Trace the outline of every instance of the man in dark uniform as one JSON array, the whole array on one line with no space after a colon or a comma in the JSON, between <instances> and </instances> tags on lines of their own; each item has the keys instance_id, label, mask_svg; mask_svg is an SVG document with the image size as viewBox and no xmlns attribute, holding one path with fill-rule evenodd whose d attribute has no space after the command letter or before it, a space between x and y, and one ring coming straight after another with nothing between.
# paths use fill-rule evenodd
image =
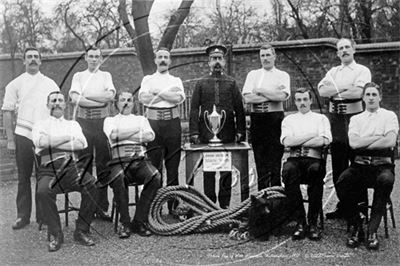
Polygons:
<instances>
[{"instance_id":1,"label":"man in dark uniform","mask_svg":"<svg viewBox=\"0 0 400 266\"><path fill-rule=\"evenodd\" d=\"M214 104L218 113L221 113L223 109L226 113L226 121L217 137L224 143L239 142L245 140L245 116L241 94L234 79L223 72L225 64L224 56L226 52L226 48L221 45L212 45L206 49L209 59L210 73L199 80L196 85L192 97L190 116L190 141L195 144L204 143L208 143L213 136L211 132L207 129L204 119L204 115L205 111L212 112ZM222 208L228 208L231 195L231 181L232 177L231 172L220 172L220 191L218 197L219 203ZM215 187L215 172L204 172L203 184L205 193L212 201L216 202Z\"/></svg>"}]
</instances>

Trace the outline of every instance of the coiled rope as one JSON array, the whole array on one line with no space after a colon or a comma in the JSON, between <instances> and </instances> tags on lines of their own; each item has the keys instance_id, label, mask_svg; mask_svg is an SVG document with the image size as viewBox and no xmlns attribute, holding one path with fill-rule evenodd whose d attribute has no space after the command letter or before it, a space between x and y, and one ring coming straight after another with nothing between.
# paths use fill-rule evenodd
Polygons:
<instances>
[{"instance_id":1,"label":"coiled rope","mask_svg":"<svg viewBox=\"0 0 400 266\"><path fill-rule=\"evenodd\" d=\"M219 227L229 225L238 225L242 222L238 219L246 214L251 204L250 197L233 208L226 209L222 209L203 194L192 186L168 186L158 190L157 194L151 205L148 220L150 230L159 235L169 236L172 235L182 235L192 233L201 233L212 230ZM171 224L167 222L166 217L162 215L162 207L170 200L177 200L185 206L192 210L195 216L183 221ZM255 196L257 199L263 197L267 199L285 197L284 188L279 186L275 186L264 189L258 192Z\"/></svg>"}]
</instances>

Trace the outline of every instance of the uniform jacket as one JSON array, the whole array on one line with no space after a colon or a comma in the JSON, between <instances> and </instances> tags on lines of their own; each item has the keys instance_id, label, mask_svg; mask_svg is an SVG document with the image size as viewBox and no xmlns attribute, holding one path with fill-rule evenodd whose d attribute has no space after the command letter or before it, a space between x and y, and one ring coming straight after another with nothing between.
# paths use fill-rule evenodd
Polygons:
<instances>
[{"instance_id":1,"label":"uniform jacket","mask_svg":"<svg viewBox=\"0 0 400 266\"><path fill-rule=\"evenodd\" d=\"M213 136L211 132L206 127L204 119L204 112L207 110L210 115L213 110L214 103L218 112L220 115L222 110L225 110L227 118L221 131L217 136L225 143L234 142L236 132L245 135L245 116L242 97L236 82L233 78L224 74L214 73L210 73L210 74L202 77L196 84L192 97L190 115L190 121L189 125L190 129L190 135L199 134L201 143L208 143Z\"/></svg>"}]
</instances>

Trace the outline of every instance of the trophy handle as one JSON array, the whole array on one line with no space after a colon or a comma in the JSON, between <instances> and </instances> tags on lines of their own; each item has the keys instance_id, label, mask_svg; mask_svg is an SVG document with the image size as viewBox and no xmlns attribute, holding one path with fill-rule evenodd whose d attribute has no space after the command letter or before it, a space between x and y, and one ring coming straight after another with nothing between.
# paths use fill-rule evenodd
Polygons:
<instances>
[{"instance_id":1,"label":"trophy handle","mask_svg":"<svg viewBox=\"0 0 400 266\"><path fill-rule=\"evenodd\" d=\"M220 132L224 126L225 122L226 122L226 118L227 118L225 110L221 110L221 114L223 121L218 132L219 134Z\"/></svg>"},{"instance_id":2,"label":"trophy handle","mask_svg":"<svg viewBox=\"0 0 400 266\"><path fill-rule=\"evenodd\" d=\"M212 132L212 131L208 124L208 115L209 113L207 109L203 114L204 116L204 121L207 129L211 132Z\"/></svg>"}]
</instances>

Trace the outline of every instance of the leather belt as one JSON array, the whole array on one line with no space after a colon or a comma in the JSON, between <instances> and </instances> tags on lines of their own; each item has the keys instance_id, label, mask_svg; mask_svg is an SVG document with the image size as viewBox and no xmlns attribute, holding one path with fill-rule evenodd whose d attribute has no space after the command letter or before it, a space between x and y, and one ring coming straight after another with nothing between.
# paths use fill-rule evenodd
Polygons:
<instances>
[{"instance_id":1,"label":"leather belt","mask_svg":"<svg viewBox=\"0 0 400 266\"><path fill-rule=\"evenodd\" d=\"M75 156L74 152L71 152L66 151L62 152L56 152L48 154L42 155L41 156L41 164L42 166L46 166L50 163L59 159L64 158L68 158L66 157L71 156L75 157Z\"/></svg>"},{"instance_id":2,"label":"leather belt","mask_svg":"<svg viewBox=\"0 0 400 266\"><path fill-rule=\"evenodd\" d=\"M350 102L334 101L330 101L329 104L329 111L330 113L343 114L351 114L358 113L363 111L362 102L361 100L354 102Z\"/></svg>"},{"instance_id":3,"label":"leather belt","mask_svg":"<svg viewBox=\"0 0 400 266\"><path fill-rule=\"evenodd\" d=\"M111 150L112 155L112 159L122 158L124 157L128 157L132 156L136 154L143 156L146 151L146 149L143 145L137 144L124 144L126 145L121 145L113 147Z\"/></svg>"},{"instance_id":4,"label":"leather belt","mask_svg":"<svg viewBox=\"0 0 400 266\"><path fill-rule=\"evenodd\" d=\"M158 109L152 108L147 108L147 113L146 115L147 119L156 120L170 120L176 118L177 118L180 116L179 112L179 108L176 106L172 108L162 108Z\"/></svg>"},{"instance_id":5,"label":"leather belt","mask_svg":"<svg viewBox=\"0 0 400 266\"><path fill-rule=\"evenodd\" d=\"M391 164L392 162L392 161L391 157L372 156L368 156L356 155L354 161L355 163L363 165L370 165L374 166L386 164Z\"/></svg>"},{"instance_id":6,"label":"leather belt","mask_svg":"<svg viewBox=\"0 0 400 266\"><path fill-rule=\"evenodd\" d=\"M291 148L290 151L290 157L309 157L319 159L323 158L322 157L322 150L317 148L305 147L297 147L295 148Z\"/></svg>"},{"instance_id":7,"label":"leather belt","mask_svg":"<svg viewBox=\"0 0 400 266\"><path fill-rule=\"evenodd\" d=\"M100 107L93 107L87 108L89 107L83 107L79 106L78 109L77 115L79 118L90 119L99 119L107 117L109 115L108 106Z\"/></svg>"},{"instance_id":8,"label":"leather belt","mask_svg":"<svg viewBox=\"0 0 400 266\"><path fill-rule=\"evenodd\" d=\"M276 102L269 101L265 102L256 104L251 104L251 112L257 113L276 112L280 111L284 111L282 102Z\"/></svg>"}]
</instances>

